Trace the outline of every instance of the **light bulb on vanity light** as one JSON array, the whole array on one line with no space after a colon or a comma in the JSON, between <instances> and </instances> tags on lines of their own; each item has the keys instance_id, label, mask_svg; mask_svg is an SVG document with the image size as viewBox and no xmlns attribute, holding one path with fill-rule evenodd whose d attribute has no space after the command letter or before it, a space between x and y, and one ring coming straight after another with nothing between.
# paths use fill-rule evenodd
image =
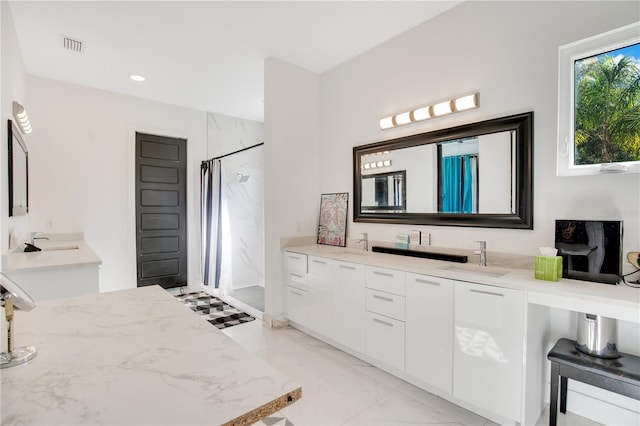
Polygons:
<instances>
[{"instance_id":1,"label":"light bulb on vanity light","mask_svg":"<svg viewBox=\"0 0 640 426\"><path fill-rule=\"evenodd\" d=\"M395 126L393 119L393 116L389 116L380 120L379 124L381 129L384 130L391 128Z\"/></svg>"},{"instance_id":2,"label":"light bulb on vanity light","mask_svg":"<svg viewBox=\"0 0 640 426\"><path fill-rule=\"evenodd\" d=\"M402 125L410 123L412 121L411 116L411 112L405 112L395 115L395 117L394 117L396 125Z\"/></svg>"},{"instance_id":3,"label":"light bulb on vanity light","mask_svg":"<svg viewBox=\"0 0 640 426\"><path fill-rule=\"evenodd\" d=\"M416 121L420 121L425 120L429 118L431 118L431 114L429 106L427 106L415 110L412 112L413 120Z\"/></svg>"},{"instance_id":4,"label":"light bulb on vanity light","mask_svg":"<svg viewBox=\"0 0 640 426\"><path fill-rule=\"evenodd\" d=\"M433 112L434 116L440 116L448 114L453 112L452 106L452 102L450 101L445 101L447 102L443 102L433 105Z\"/></svg>"},{"instance_id":5,"label":"light bulb on vanity light","mask_svg":"<svg viewBox=\"0 0 640 426\"><path fill-rule=\"evenodd\" d=\"M471 95L465 96L455 99L454 103L456 111L462 111L472 109L478 107L478 93L476 93Z\"/></svg>"}]
</instances>

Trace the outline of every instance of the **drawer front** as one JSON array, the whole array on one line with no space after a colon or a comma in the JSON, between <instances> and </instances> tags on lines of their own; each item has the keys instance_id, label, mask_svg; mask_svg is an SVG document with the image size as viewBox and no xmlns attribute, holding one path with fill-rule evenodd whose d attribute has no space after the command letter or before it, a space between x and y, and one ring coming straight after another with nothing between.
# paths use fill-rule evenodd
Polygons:
<instances>
[{"instance_id":1,"label":"drawer front","mask_svg":"<svg viewBox=\"0 0 640 426\"><path fill-rule=\"evenodd\" d=\"M406 273L402 271L393 270L382 268L367 266L366 269L366 273L365 277L366 287L377 290L402 296L405 296L405 277Z\"/></svg>"},{"instance_id":2,"label":"drawer front","mask_svg":"<svg viewBox=\"0 0 640 426\"><path fill-rule=\"evenodd\" d=\"M366 310L375 313L399 320L400 321L404 321L405 317L405 297L370 289L366 289Z\"/></svg>"},{"instance_id":3,"label":"drawer front","mask_svg":"<svg viewBox=\"0 0 640 426\"><path fill-rule=\"evenodd\" d=\"M369 312L366 312L366 351L367 355L379 361L399 370L404 370L405 346L405 323Z\"/></svg>"},{"instance_id":4,"label":"drawer front","mask_svg":"<svg viewBox=\"0 0 640 426\"><path fill-rule=\"evenodd\" d=\"M308 325L308 296L307 292L294 287L286 286L285 289L285 316L290 320L301 325L306 326Z\"/></svg>"},{"instance_id":5,"label":"drawer front","mask_svg":"<svg viewBox=\"0 0 640 426\"><path fill-rule=\"evenodd\" d=\"M308 256L308 273L324 277L330 277L332 268L332 261L329 259L312 256Z\"/></svg>"},{"instance_id":6,"label":"drawer front","mask_svg":"<svg viewBox=\"0 0 640 426\"><path fill-rule=\"evenodd\" d=\"M524 352L523 347L525 320L525 299L523 291L462 282L456 282L454 292L455 302L454 322L455 328L453 376L453 395L457 398L501 415L509 419L520 419L521 413L523 365ZM483 383L482 387L478 388L478 383Z\"/></svg>"},{"instance_id":7,"label":"drawer front","mask_svg":"<svg viewBox=\"0 0 640 426\"><path fill-rule=\"evenodd\" d=\"M305 274L294 272L289 271L285 271L286 278L285 276L286 285L298 288L306 291L308 290L307 279L307 275Z\"/></svg>"},{"instance_id":8,"label":"drawer front","mask_svg":"<svg viewBox=\"0 0 640 426\"><path fill-rule=\"evenodd\" d=\"M307 255L291 252L284 252L284 268L288 271L296 272L300 274L307 274Z\"/></svg>"}]
</instances>

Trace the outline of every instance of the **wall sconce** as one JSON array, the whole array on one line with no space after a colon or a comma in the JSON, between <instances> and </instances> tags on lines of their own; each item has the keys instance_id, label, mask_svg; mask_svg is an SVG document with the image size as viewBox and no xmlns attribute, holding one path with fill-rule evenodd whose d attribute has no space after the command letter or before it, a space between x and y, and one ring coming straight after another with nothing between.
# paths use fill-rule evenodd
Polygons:
<instances>
[{"instance_id":1,"label":"wall sconce","mask_svg":"<svg viewBox=\"0 0 640 426\"><path fill-rule=\"evenodd\" d=\"M474 109L479 107L479 92L435 104L418 108L414 110L397 114L381 119L379 123L381 129L383 130L407 124L453 113Z\"/></svg>"},{"instance_id":2,"label":"wall sconce","mask_svg":"<svg viewBox=\"0 0 640 426\"><path fill-rule=\"evenodd\" d=\"M19 103L13 100L13 114L15 118L22 133L27 134L31 132L32 130L25 108Z\"/></svg>"}]
</instances>

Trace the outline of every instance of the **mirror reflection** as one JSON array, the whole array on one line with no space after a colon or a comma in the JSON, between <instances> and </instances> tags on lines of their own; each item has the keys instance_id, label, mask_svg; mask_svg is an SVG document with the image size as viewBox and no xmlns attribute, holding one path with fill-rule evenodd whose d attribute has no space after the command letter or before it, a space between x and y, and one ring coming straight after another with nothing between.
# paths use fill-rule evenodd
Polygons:
<instances>
[{"instance_id":1,"label":"mirror reflection","mask_svg":"<svg viewBox=\"0 0 640 426\"><path fill-rule=\"evenodd\" d=\"M514 140L515 133L511 131L497 133L438 143L439 160L437 166L439 172L438 195L438 212L471 214L476 213L515 213L513 209L513 200L515 199L513 166Z\"/></svg>"},{"instance_id":2,"label":"mirror reflection","mask_svg":"<svg viewBox=\"0 0 640 426\"><path fill-rule=\"evenodd\" d=\"M362 211L367 211L371 212L378 211L406 212L406 189L405 185L406 177L406 170L383 173L369 174L362 176Z\"/></svg>"},{"instance_id":3,"label":"mirror reflection","mask_svg":"<svg viewBox=\"0 0 640 426\"><path fill-rule=\"evenodd\" d=\"M8 120L8 155L9 209L9 216L16 216L28 214L28 153L26 144L22 138L16 125L10 120Z\"/></svg>"},{"instance_id":4,"label":"mirror reflection","mask_svg":"<svg viewBox=\"0 0 640 426\"><path fill-rule=\"evenodd\" d=\"M358 208L354 209L354 221L391 223L436 224L521 228L531 228L532 196L531 155L532 113L527 113L367 145L354 148L354 194Z\"/></svg>"}]
</instances>

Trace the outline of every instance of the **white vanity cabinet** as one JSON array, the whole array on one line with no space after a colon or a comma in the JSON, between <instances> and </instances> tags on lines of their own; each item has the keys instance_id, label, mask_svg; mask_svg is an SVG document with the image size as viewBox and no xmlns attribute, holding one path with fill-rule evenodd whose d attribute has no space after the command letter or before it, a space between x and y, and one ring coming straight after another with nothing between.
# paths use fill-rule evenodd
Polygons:
<instances>
[{"instance_id":1,"label":"white vanity cabinet","mask_svg":"<svg viewBox=\"0 0 640 426\"><path fill-rule=\"evenodd\" d=\"M6 274L17 283L36 302L80 296L99 293L99 265L95 264L85 264L83 265L73 265L62 267L48 268L19 271L5 271Z\"/></svg>"},{"instance_id":2,"label":"white vanity cabinet","mask_svg":"<svg viewBox=\"0 0 640 426\"><path fill-rule=\"evenodd\" d=\"M405 272L369 266L365 266L365 303L366 313L365 336L365 352L367 356L399 370L404 370L405 358Z\"/></svg>"},{"instance_id":3,"label":"white vanity cabinet","mask_svg":"<svg viewBox=\"0 0 640 426\"><path fill-rule=\"evenodd\" d=\"M453 359L454 281L446 279L411 273L406 274L406 360L405 371L410 375L431 386L437 387L448 394L452 394Z\"/></svg>"},{"instance_id":4,"label":"white vanity cabinet","mask_svg":"<svg viewBox=\"0 0 640 426\"><path fill-rule=\"evenodd\" d=\"M453 377L453 393L454 397L509 419L520 419L521 415L524 350L524 325L525 299L523 291L463 282L455 282L454 346Z\"/></svg>"},{"instance_id":5,"label":"white vanity cabinet","mask_svg":"<svg viewBox=\"0 0 640 426\"><path fill-rule=\"evenodd\" d=\"M306 327L309 319L308 300L307 271L307 255L291 252L284 252L284 259L285 289L285 315L289 320Z\"/></svg>"},{"instance_id":6,"label":"white vanity cabinet","mask_svg":"<svg viewBox=\"0 0 640 426\"><path fill-rule=\"evenodd\" d=\"M308 328L313 331L327 338L333 338L333 285L332 281L334 261L330 259L312 256L308 256L308 272L307 279L308 291L307 295L308 315Z\"/></svg>"},{"instance_id":7,"label":"white vanity cabinet","mask_svg":"<svg viewBox=\"0 0 640 426\"><path fill-rule=\"evenodd\" d=\"M365 353L365 269L363 265L340 261L335 261L333 271L333 320L334 324L333 339L337 343L360 353Z\"/></svg>"}]
</instances>

